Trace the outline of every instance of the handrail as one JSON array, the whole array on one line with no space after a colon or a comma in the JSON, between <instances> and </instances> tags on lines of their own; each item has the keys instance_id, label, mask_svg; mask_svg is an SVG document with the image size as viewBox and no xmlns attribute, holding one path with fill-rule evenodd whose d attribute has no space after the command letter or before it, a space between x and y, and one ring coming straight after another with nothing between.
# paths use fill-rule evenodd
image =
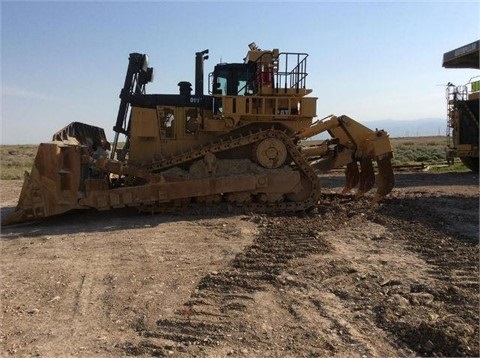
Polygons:
<instances>
[{"instance_id":1,"label":"handrail","mask_svg":"<svg viewBox=\"0 0 480 358\"><path fill-rule=\"evenodd\" d=\"M305 89L306 87L306 78L308 74L306 71L306 66L308 54L304 53L294 53L287 52L283 53L279 53L279 57L283 55L285 59L284 70L276 72L276 87L277 93L282 85L285 92L289 88L294 88L298 91L300 88ZM289 69L289 58L294 57L294 62L295 66Z\"/></svg>"},{"instance_id":2,"label":"handrail","mask_svg":"<svg viewBox=\"0 0 480 358\"><path fill-rule=\"evenodd\" d=\"M306 67L308 54L306 53L283 52L278 55L278 60L273 63L273 68L265 68L263 71L257 67L257 72L255 77L245 85L242 89L252 84L252 82L259 78L270 76L270 70L274 72L273 87L277 91L277 94L282 87L286 93L288 89L293 88L297 90L306 88L306 78L308 74L306 71ZM271 56L271 54L266 52L261 55L254 63L261 63L263 56ZM289 65L293 59L293 65Z\"/></svg>"},{"instance_id":3,"label":"handrail","mask_svg":"<svg viewBox=\"0 0 480 358\"><path fill-rule=\"evenodd\" d=\"M455 100L466 100L468 97L468 90L467 85L462 85L458 86L447 86L446 92L446 96L448 101Z\"/></svg>"}]
</instances>

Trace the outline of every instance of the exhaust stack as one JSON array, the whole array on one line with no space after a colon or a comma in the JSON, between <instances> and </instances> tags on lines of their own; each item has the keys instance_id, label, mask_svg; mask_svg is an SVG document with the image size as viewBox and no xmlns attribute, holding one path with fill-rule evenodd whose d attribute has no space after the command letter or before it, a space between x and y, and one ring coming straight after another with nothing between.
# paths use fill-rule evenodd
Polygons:
<instances>
[{"instance_id":1,"label":"exhaust stack","mask_svg":"<svg viewBox=\"0 0 480 358\"><path fill-rule=\"evenodd\" d=\"M199 52L196 53L195 79L195 95L197 96L201 96L205 93L203 93L204 81L204 61L208 59L208 55L209 51L207 48L206 50Z\"/></svg>"}]
</instances>

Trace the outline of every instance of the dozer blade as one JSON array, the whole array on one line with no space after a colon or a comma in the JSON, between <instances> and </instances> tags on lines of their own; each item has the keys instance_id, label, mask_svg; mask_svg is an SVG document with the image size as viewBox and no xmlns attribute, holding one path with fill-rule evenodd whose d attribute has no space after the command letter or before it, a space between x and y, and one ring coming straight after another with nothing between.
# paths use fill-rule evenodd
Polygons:
<instances>
[{"instance_id":1,"label":"dozer blade","mask_svg":"<svg viewBox=\"0 0 480 358\"><path fill-rule=\"evenodd\" d=\"M46 217L62 213L74 209L79 208L78 201L78 193L81 176L80 172L81 166L81 153L78 145L68 145L63 142L53 142L40 144L35 158L33 167L30 174L25 173L24 181L18 203L13 212L8 216L2 219L2 226L14 224Z\"/></svg>"},{"instance_id":2,"label":"dozer blade","mask_svg":"<svg viewBox=\"0 0 480 358\"><path fill-rule=\"evenodd\" d=\"M30 194L31 181L29 173L25 171L24 177L24 181L21 192L19 197L18 204L14 211L6 217L2 217L1 225L4 226L10 225L28 220L28 216L26 211L24 208L24 204L26 200L31 200L25 197Z\"/></svg>"},{"instance_id":3,"label":"dozer blade","mask_svg":"<svg viewBox=\"0 0 480 358\"><path fill-rule=\"evenodd\" d=\"M77 203L82 196L83 184L86 175L85 170L88 174L88 164L83 163L82 159L85 147L92 144L99 144L106 139L103 129L78 122L74 122L53 135L52 141L39 145L31 173L25 173L24 181L18 203L14 211L7 216L2 218L2 226L10 225L43 218L63 213L75 209L86 209Z\"/></svg>"}]
</instances>

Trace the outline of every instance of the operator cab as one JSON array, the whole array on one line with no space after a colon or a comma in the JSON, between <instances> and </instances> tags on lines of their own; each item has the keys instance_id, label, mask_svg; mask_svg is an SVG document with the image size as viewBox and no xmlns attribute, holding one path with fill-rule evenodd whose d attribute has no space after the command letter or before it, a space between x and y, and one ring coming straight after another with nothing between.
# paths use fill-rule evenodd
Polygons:
<instances>
[{"instance_id":1,"label":"operator cab","mask_svg":"<svg viewBox=\"0 0 480 358\"><path fill-rule=\"evenodd\" d=\"M255 87L254 85L255 73L256 68L255 63L249 63L243 64L238 63L228 64L219 64L214 67L214 72L209 75L213 77L212 86L212 94L226 96L234 96L253 95Z\"/></svg>"},{"instance_id":2,"label":"operator cab","mask_svg":"<svg viewBox=\"0 0 480 358\"><path fill-rule=\"evenodd\" d=\"M250 43L248 51L243 63L232 63L234 64L223 63L217 64L214 69L209 78L209 82L212 86L211 93L218 98L218 96L258 96L273 95L280 79L285 79L289 78L290 82L299 78L299 69L304 67L299 66L300 58L302 63L305 63L306 54L296 54L296 59L297 63L296 67L287 72L281 73L278 72L278 63L280 54L277 48L271 51L264 51L258 48L255 43ZM288 66L288 59L286 58L285 66ZM287 58L289 54L283 54ZM305 73L302 80L306 75Z\"/></svg>"}]
</instances>

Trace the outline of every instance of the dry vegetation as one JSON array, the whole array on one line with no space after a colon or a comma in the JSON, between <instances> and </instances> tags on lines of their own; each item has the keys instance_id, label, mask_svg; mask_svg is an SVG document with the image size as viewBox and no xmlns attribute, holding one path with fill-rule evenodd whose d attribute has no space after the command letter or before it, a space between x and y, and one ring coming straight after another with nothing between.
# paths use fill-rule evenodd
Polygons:
<instances>
[{"instance_id":1,"label":"dry vegetation","mask_svg":"<svg viewBox=\"0 0 480 358\"><path fill-rule=\"evenodd\" d=\"M446 164L446 148L447 142L445 137L439 136L434 137L414 137L392 138L391 141L395 155L393 162L394 165L403 165L423 163L426 164Z\"/></svg>"},{"instance_id":2,"label":"dry vegetation","mask_svg":"<svg viewBox=\"0 0 480 358\"><path fill-rule=\"evenodd\" d=\"M3 180L22 179L25 171L30 171L32 167L37 150L38 145L0 145L0 178Z\"/></svg>"}]
</instances>

